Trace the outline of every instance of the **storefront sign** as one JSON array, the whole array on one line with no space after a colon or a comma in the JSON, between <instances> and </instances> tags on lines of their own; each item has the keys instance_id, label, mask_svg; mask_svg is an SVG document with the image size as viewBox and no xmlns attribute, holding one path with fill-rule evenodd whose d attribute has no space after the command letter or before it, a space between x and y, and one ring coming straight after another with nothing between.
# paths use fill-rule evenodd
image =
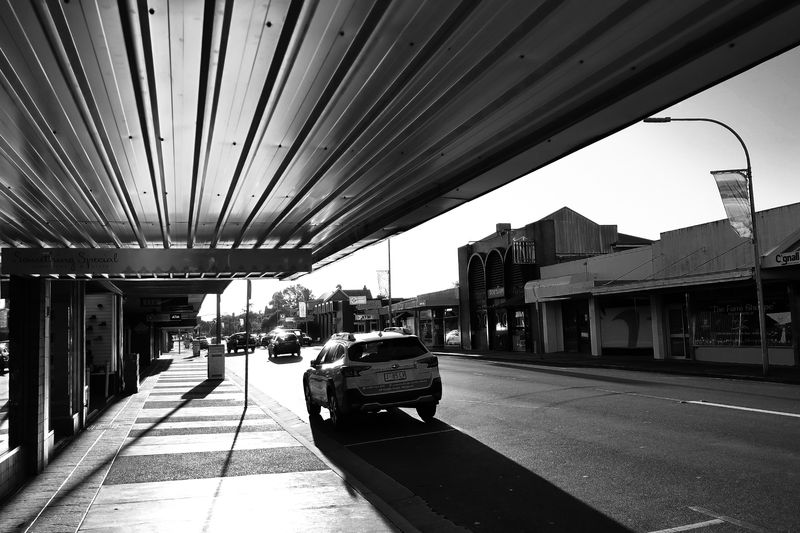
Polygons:
<instances>
[{"instance_id":1,"label":"storefront sign","mask_svg":"<svg viewBox=\"0 0 800 533\"><path fill-rule=\"evenodd\" d=\"M505 291L504 287L497 287L489 289L488 288L487 295L490 298L500 298L505 296Z\"/></svg>"},{"instance_id":2,"label":"storefront sign","mask_svg":"<svg viewBox=\"0 0 800 533\"><path fill-rule=\"evenodd\" d=\"M349 301L350 305L362 305L367 303L367 300L366 296L362 295L363 296L353 296L349 297Z\"/></svg>"},{"instance_id":3,"label":"storefront sign","mask_svg":"<svg viewBox=\"0 0 800 533\"><path fill-rule=\"evenodd\" d=\"M310 272L312 263L311 251L306 249L113 249L30 248L2 248L2 273L8 275L45 275L90 274L94 275L111 274L226 273L247 272Z\"/></svg>"},{"instance_id":4,"label":"storefront sign","mask_svg":"<svg viewBox=\"0 0 800 533\"><path fill-rule=\"evenodd\" d=\"M799 249L792 252L778 253L767 258L766 257L768 264L764 266L779 266L800 265L800 249Z\"/></svg>"},{"instance_id":5,"label":"storefront sign","mask_svg":"<svg viewBox=\"0 0 800 533\"><path fill-rule=\"evenodd\" d=\"M355 320L360 321L376 320L379 318L378 313L368 313L364 314L355 314L354 316Z\"/></svg>"}]
</instances>

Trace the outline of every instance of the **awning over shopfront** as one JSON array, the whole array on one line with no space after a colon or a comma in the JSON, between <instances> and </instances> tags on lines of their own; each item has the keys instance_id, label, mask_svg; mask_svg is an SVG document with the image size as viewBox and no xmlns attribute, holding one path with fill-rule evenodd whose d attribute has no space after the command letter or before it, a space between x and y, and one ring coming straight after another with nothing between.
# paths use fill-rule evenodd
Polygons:
<instances>
[{"instance_id":1,"label":"awning over shopfront","mask_svg":"<svg viewBox=\"0 0 800 533\"><path fill-rule=\"evenodd\" d=\"M160 249L58 248L3 248L0 269L3 275L43 276L92 279L98 277L111 279L174 278L193 279L197 278L228 279L270 277L301 272L310 272L312 263L311 249L255 249L251 250L231 249Z\"/></svg>"},{"instance_id":2,"label":"awning over shopfront","mask_svg":"<svg viewBox=\"0 0 800 533\"><path fill-rule=\"evenodd\" d=\"M534 303L547 301L560 300L566 297L589 293L595 286L596 280L587 274L573 274L554 278L529 281L525 284L524 303Z\"/></svg>"}]
</instances>

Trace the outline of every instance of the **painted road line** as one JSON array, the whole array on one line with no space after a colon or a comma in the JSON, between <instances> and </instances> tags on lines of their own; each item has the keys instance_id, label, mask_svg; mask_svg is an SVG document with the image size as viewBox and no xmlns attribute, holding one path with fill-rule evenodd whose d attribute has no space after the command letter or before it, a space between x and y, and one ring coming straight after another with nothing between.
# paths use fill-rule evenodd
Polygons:
<instances>
[{"instance_id":1,"label":"painted road line","mask_svg":"<svg viewBox=\"0 0 800 533\"><path fill-rule=\"evenodd\" d=\"M710 510L699 506L690 506L689 508L694 511L723 521L751 531L763 533L766 533L770 530L735 519L727 516L721 515Z\"/></svg>"},{"instance_id":2,"label":"painted road line","mask_svg":"<svg viewBox=\"0 0 800 533\"><path fill-rule=\"evenodd\" d=\"M767 414L797 418L800 418L800 414L786 412L767 410L738 406L714 403L701 400L699 401L687 401L684 403L699 405L710 406L738 410Z\"/></svg>"},{"instance_id":3,"label":"painted road line","mask_svg":"<svg viewBox=\"0 0 800 533\"><path fill-rule=\"evenodd\" d=\"M691 524L650 532L651 533L673 533L703 528L724 523L724 521L720 519L714 519L710 520Z\"/></svg>"}]
</instances>

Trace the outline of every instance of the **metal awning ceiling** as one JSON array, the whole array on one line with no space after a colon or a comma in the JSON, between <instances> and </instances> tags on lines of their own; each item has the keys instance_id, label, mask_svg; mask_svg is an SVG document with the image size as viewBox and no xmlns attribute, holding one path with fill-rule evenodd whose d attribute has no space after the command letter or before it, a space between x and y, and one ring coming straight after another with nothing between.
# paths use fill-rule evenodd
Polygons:
<instances>
[{"instance_id":1,"label":"metal awning ceiling","mask_svg":"<svg viewBox=\"0 0 800 533\"><path fill-rule=\"evenodd\" d=\"M371 243L420 224L799 44L800 8L795 1L531 1L241 1L34 1L0 2L0 247L176 248L310 248L316 269Z\"/></svg>"}]
</instances>

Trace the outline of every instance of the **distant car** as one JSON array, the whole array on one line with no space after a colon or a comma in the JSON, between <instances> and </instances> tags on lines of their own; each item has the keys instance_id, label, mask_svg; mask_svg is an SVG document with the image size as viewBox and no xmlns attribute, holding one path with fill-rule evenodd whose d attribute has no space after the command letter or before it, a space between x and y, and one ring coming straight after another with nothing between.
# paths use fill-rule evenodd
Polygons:
<instances>
[{"instance_id":1,"label":"distant car","mask_svg":"<svg viewBox=\"0 0 800 533\"><path fill-rule=\"evenodd\" d=\"M9 341L5 340L0 341L0 374L4 374L9 366Z\"/></svg>"},{"instance_id":2,"label":"distant car","mask_svg":"<svg viewBox=\"0 0 800 533\"><path fill-rule=\"evenodd\" d=\"M258 342L259 345L263 347L267 347L272 337L275 333L276 332L272 331L271 332L264 334L259 335Z\"/></svg>"},{"instance_id":3,"label":"distant car","mask_svg":"<svg viewBox=\"0 0 800 533\"><path fill-rule=\"evenodd\" d=\"M238 352L238 349L247 349L252 352L255 351L256 343L256 339L255 335L251 334L248 341L246 332L238 332L229 336L227 340L227 353L234 353Z\"/></svg>"},{"instance_id":4,"label":"distant car","mask_svg":"<svg viewBox=\"0 0 800 533\"><path fill-rule=\"evenodd\" d=\"M461 345L461 339L460 330L455 329L450 331L446 334L445 341L445 345Z\"/></svg>"},{"instance_id":5,"label":"distant car","mask_svg":"<svg viewBox=\"0 0 800 533\"><path fill-rule=\"evenodd\" d=\"M303 377L303 388L308 413L313 416L318 415L323 406L329 410L331 423L338 429L351 413L374 412L394 407L414 407L421 418L428 423L433 419L442 394L442 384L438 367L438 359L416 336L390 332L374 332L365 334L342 333L333 335L325 344Z\"/></svg>"},{"instance_id":6,"label":"distant car","mask_svg":"<svg viewBox=\"0 0 800 533\"><path fill-rule=\"evenodd\" d=\"M203 336L199 336L194 339L195 342L198 342L201 349L208 349L209 344L209 340L207 337Z\"/></svg>"},{"instance_id":7,"label":"distant car","mask_svg":"<svg viewBox=\"0 0 800 533\"><path fill-rule=\"evenodd\" d=\"M281 354L289 354L299 356L301 349L300 341L297 335L291 331L281 331L272 335L267 346L268 354L269 357L276 357Z\"/></svg>"},{"instance_id":8,"label":"distant car","mask_svg":"<svg viewBox=\"0 0 800 533\"><path fill-rule=\"evenodd\" d=\"M302 346L310 346L313 340L305 333L298 329L288 330L293 332L298 338Z\"/></svg>"},{"instance_id":9,"label":"distant car","mask_svg":"<svg viewBox=\"0 0 800 533\"><path fill-rule=\"evenodd\" d=\"M410 335L412 334L411 330L405 327L393 326L389 327L387 327L382 330L385 332L393 332L400 333L406 335Z\"/></svg>"}]
</instances>

